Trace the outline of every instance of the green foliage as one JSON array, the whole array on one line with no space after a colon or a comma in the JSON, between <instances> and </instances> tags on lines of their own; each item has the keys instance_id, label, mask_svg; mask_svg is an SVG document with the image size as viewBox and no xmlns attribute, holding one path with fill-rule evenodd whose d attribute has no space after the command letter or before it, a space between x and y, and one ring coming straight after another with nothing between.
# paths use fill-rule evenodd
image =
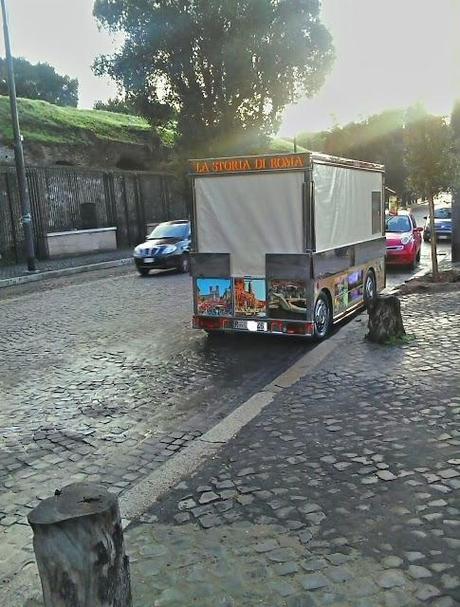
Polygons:
<instances>
[{"instance_id":1,"label":"green foliage","mask_svg":"<svg viewBox=\"0 0 460 607\"><path fill-rule=\"evenodd\" d=\"M101 111L59 107L46 102L23 99L18 99L18 105L22 132L26 141L32 141L41 143L78 144L88 143L88 135L103 140L109 140L128 143L144 143L152 132L152 127L143 119L139 117ZM9 102L8 98L0 96L0 136L6 143L11 144L13 140ZM175 136L174 125L169 125L155 131L165 145L170 147L174 144Z\"/></svg>"},{"instance_id":2,"label":"green foliage","mask_svg":"<svg viewBox=\"0 0 460 607\"><path fill-rule=\"evenodd\" d=\"M61 106L67 106L76 107L78 104L78 92L79 84L77 79L71 79L68 75L63 76L57 73L53 67L46 63L42 63L32 64L24 58L16 58L13 60L17 95L20 97L31 99L43 100ZM0 58L0 95L8 96L7 71L7 64L5 58Z\"/></svg>"},{"instance_id":3,"label":"green foliage","mask_svg":"<svg viewBox=\"0 0 460 607\"><path fill-rule=\"evenodd\" d=\"M319 20L319 0L138 0L95 0L94 14L102 26L114 32L121 32L125 38L124 47L115 55L99 57L94 67L96 74L108 74L135 100L138 111L156 126L174 117L182 149L197 155L217 155L221 153L241 153L255 144L266 145L268 136L276 129L283 107L303 95L311 96L319 89L332 62L333 53L330 35Z\"/></svg>"},{"instance_id":4,"label":"green foliage","mask_svg":"<svg viewBox=\"0 0 460 607\"><path fill-rule=\"evenodd\" d=\"M135 108L133 103L128 100L128 99L120 97L110 98L105 102L99 100L94 103L94 109L97 110L116 113L120 114L135 115L137 114L136 108Z\"/></svg>"},{"instance_id":5,"label":"green foliage","mask_svg":"<svg viewBox=\"0 0 460 607\"><path fill-rule=\"evenodd\" d=\"M407 170L403 163L404 149L404 128L406 111L396 109L384 111L380 114L374 115L359 123L354 122L341 127L337 126L330 130L317 133L302 133L297 138L298 143L308 149L333 155L381 163L386 166L386 182L388 186L398 192L401 197L407 197L409 194L407 186Z\"/></svg>"},{"instance_id":6,"label":"green foliage","mask_svg":"<svg viewBox=\"0 0 460 607\"><path fill-rule=\"evenodd\" d=\"M455 104L452 112L450 124L453 131L454 137L456 141L460 142L460 100L457 100Z\"/></svg>"},{"instance_id":7,"label":"green foliage","mask_svg":"<svg viewBox=\"0 0 460 607\"><path fill-rule=\"evenodd\" d=\"M383 345L388 346L394 346L407 345L411 343L416 340L416 336L413 334L405 334L398 336L394 336L388 339Z\"/></svg>"},{"instance_id":8,"label":"green foliage","mask_svg":"<svg viewBox=\"0 0 460 607\"><path fill-rule=\"evenodd\" d=\"M409 174L409 181L415 191L421 196L431 198L442 192L452 188L455 177L455 164L452 131L444 118L423 113L409 117L405 130L405 143L406 147L405 160Z\"/></svg>"}]
</instances>

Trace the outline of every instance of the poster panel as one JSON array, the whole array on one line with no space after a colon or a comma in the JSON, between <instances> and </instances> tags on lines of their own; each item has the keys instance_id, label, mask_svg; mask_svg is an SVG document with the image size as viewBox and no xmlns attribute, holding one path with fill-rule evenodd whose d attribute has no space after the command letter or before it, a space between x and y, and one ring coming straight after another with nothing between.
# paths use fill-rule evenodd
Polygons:
<instances>
[{"instance_id":1,"label":"poster panel","mask_svg":"<svg viewBox=\"0 0 460 607\"><path fill-rule=\"evenodd\" d=\"M234 285L235 311L235 316L260 317L265 317L267 304L266 299L266 285L264 279L242 278L234 278Z\"/></svg>"},{"instance_id":2,"label":"poster panel","mask_svg":"<svg viewBox=\"0 0 460 607\"><path fill-rule=\"evenodd\" d=\"M271 279L268 284L268 314L269 318L300 320L305 320L307 313L307 286L305 281L293 280Z\"/></svg>"},{"instance_id":3,"label":"poster panel","mask_svg":"<svg viewBox=\"0 0 460 607\"><path fill-rule=\"evenodd\" d=\"M363 269L350 273L348 276L349 302L350 306L351 305L359 301L363 298Z\"/></svg>"},{"instance_id":4,"label":"poster panel","mask_svg":"<svg viewBox=\"0 0 460 607\"><path fill-rule=\"evenodd\" d=\"M339 313L345 311L349 305L348 292L348 278L346 274L337 277L334 281L334 309L335 313Z\"/></svg>"},{"instance_id":5,"label":"poster panel","mask_svg":"<svg viewBox=\"0 0 460 607\"><path fill-rule=\"evenodd\" d=\"M233 313L231 279L214 278L197 278L196 283L197 314L209 316L231 316Z\"/></svg>"}]
</instances>

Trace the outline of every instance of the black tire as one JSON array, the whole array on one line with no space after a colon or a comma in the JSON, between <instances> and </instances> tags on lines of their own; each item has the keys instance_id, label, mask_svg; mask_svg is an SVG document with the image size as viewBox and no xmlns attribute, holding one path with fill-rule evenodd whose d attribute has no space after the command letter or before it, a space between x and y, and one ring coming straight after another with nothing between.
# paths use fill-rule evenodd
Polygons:
<instances>
[{"instance_id":1,"label":"black tire","mask_svg":"<svg viewBox=\"0 0 460 607\"><path fill-rule=\"evenodd\" d=\"M416 262L419 263L421 258L421 250L420 248L416 256Z\"/></svg>"},{"instance_id":2,"label":"black tire","mask_svg":"<svg viewBox=\"0 0 460 607\"><path fill-rule=\"evenodd\" d=\"M142 277L146 277L149 274L150 270L149 268L137 268L137 269L139 273Z\"/></svg>"},{"instance_id":3,"label":"black tire","mask_svg":"<svg viewBox=\"0 0 460 607\"><path fill-rule=\"evenodd\" d=\"M369 270L366 275L363 286L363 298L366 305L371 301L373 301L377 296L377 287L375 275L373 271Z\"/></svg>"},{"instance_id":4,"label":"black tire","mask_svg":"<svg viewBox=\"0 0 460 607\"><path fill-rule=\"evenodd\" d=\"M325 339L329 334L331 330L333 317L331 303L329 298L325 292L321 292L318 297L315 304L313 317L314 321L314 338L318 341Z\"/></svg>"},{"instance_id":5,"label":"black tire","mask_svg":"<svg viewBox=\"0 0 460 607\"><path fill-rule=\"evenodd\" d=\"M188 255L183 255L180 260L180 262L178 266L178 272L183 273L189 273L190 267L190 259Z\"/></svg>"},{"instance_id":6,"label":"black tire","mask_svg":"<svg viewBox=\"0 0 460 607\"><path fill-rule=\"evenodd\" d=\"M417 256L414 256L413 260L409 265L409 269L411 270L415 270L417 266Z\"/></svg>"}]
</instances>

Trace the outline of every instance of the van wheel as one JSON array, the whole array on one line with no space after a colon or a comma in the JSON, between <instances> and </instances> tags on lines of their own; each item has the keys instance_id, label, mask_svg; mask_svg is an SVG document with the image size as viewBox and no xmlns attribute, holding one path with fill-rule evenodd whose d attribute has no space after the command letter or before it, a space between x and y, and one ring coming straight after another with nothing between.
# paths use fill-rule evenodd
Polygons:
<instances>
[{"instance_id":1,"label":"van wheel","mask_svg":"<svg viewBox=\"0 0 460 607\"><path fill-rule=\"evenodd\" d=\"M138 268L138 271L140 275L144 277L148 275L150 270L147 268Z\"/></svg>"},{"instance_id":2,"label":"van wheel","mask_svg":"<svg viewBox=\"0 0 460 607\"><path fill-rule=\"evenodd\" d=\"M373 271L369 270L366 275L364 283L364 303L367 304L375 299L377 295L377 289L375 275Z\"/></svg>"},{"instance_id":3,"label":"van wheel","mask_svg":"<svg viewBox=\"0 0 460 607\"><path fill-rule=\"evenodd\" d=\"M316 301L314 309L314 336L318 341L326 338L330 331L332 326L332 310L329 298L327 296L324 292L321 292Z\"/></svg>"},{"instance_id":4,"label":"van wheel","mask_svg":"<svg viewBox=\"0 0 460 607\"><path fill-rule=\"evenodd\" d=\"M188 256L187 255L183 255L181 259L178 267L178 271L182 273L189 273L190 265L190 261Z\"/></svg>"}]
</instances>

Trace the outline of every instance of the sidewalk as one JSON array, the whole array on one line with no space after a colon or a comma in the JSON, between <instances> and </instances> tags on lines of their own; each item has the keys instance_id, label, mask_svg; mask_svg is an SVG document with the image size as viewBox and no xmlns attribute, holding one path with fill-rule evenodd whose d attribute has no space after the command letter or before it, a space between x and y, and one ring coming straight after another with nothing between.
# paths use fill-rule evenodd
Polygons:
<instances>
[{"instance_id":1,"label":"sidewalk","mask_svg":"<svg viewBox=\"0 0 460 607\"><path fill-rule=\"evenodd\" d=\"M8 265L0 265L0 287L36 280L41 278L55 275L64 275L68 273L74 273L76 269L84 268L88 271L93 266L103 263L117 265L125 260L132 261L132 248L96 253L85 255L49 260L37 261L37 269L40 271L36 274L28 273L26 264ZM48 273L53 271L53 275Z\"/></svg>"},{"instance_id":2,"label":"sidewalk","mask_svg":"<svg viewBox=\"0 0 460 607\"><path fill-rule=\"evenodd\" d=\"M417 339L402 347L379 347L364 341L366 315L353 321L347 336L318 368L291 387L280 391L272 402L192 478L186 478L127 529L126 540L131 559L134 606L265 607L395 607L425 605L444 607L460 606L460 345L460 290L430 295L413 295L402 298L406 331Z\"/></svg>"}]
</instances>

